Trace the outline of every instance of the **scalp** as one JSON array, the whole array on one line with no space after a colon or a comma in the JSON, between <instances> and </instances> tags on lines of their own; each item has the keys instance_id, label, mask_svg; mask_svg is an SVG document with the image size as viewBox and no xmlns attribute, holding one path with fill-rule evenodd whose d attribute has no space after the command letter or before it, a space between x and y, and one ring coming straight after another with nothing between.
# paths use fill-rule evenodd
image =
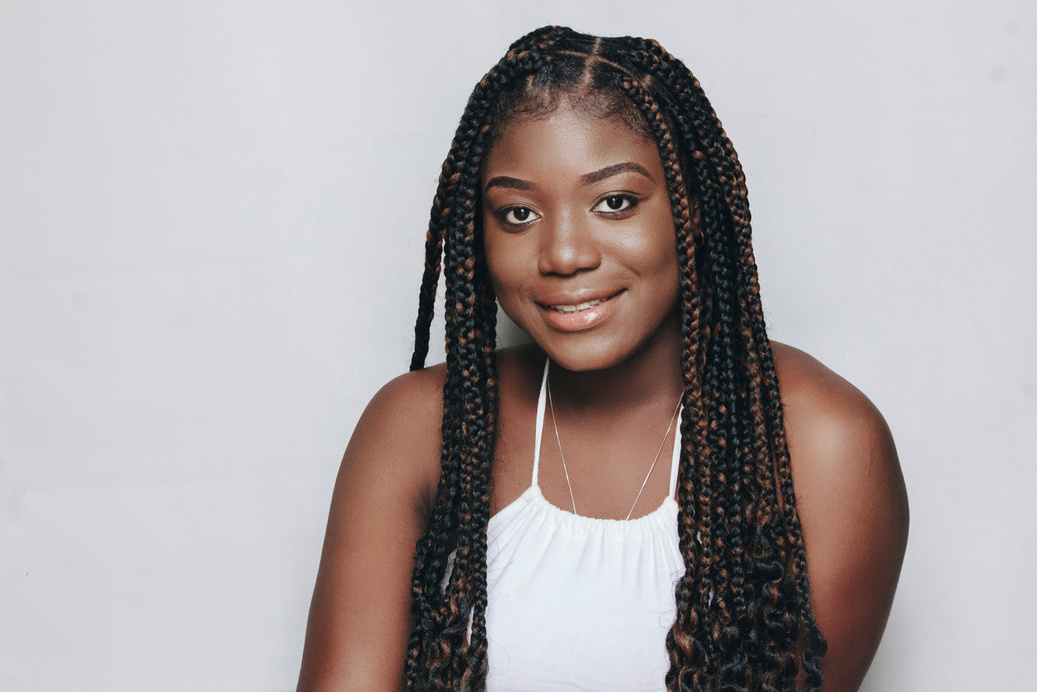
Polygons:
<instances>
[{"instance_id":1,"label":"scalp","mask_svg":"<svg viewBox=\"0 0 1037 692\"><path fill-rule=\"evenodd\" d=\"M664 170L674 224L680 279L681 353L685 395L678 502L680 543L687 571L676 587L677 620L667 640L672 665L667 681L671 689L710 689L751 684L761 690L789 689L803 669L808 690L819 689L825 644L812 614L805 547L798 516L774 358L765 328L754 256L745 178L736 153L695 76L654 41L630 37L600 39L557 27L545 27L519 39L473 91L444 166L430 220L412 369L423 366L441 262L446 281L445 312L447 357L443 412L441 473L428 532L419 543L414 579L416 624L408 656L408 678L414 687L480 686L485 676L485 532L489 516L491 463L499 426L498 375L495 353L496 308L480 244L481 165L495 138L511 117L540 117L556 108L563 95L583 108L604 109L605 117L620 117L655 141ZM457 555L447 575L447 555Z\"/></svg>"}]
</instances>

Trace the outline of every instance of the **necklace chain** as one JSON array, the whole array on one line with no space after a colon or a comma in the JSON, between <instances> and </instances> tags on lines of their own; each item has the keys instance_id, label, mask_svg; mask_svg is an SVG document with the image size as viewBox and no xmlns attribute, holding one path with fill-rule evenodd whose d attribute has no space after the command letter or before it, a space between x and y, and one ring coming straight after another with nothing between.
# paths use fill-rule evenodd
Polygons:
<instances>
[{"instance_id":1,"label":"necklace chain","mask_svg":"<svg viewBox=\"0 0 1037 692\"><path fill-rule=\"evenodd\" d=\"M550 380L548 376L546 385L547 389L547 398L549 403L553 425L560 456L574 514L578 514L576 508L574 496L559 435L550 385ZM629 520L643 492L660 456L678 413L680 409L680 398L656 454L626 518Z\"/></svg>"}]
</instances>

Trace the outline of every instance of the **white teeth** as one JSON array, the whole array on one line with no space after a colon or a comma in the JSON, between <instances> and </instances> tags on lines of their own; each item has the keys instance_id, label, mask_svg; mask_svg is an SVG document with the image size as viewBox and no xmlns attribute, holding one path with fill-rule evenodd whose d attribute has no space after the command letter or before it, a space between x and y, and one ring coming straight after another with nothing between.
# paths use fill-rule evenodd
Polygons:
<instances>
[{"instance_id":1,"label":"white teeth","mask_svg":"<svg viewBox=\"0 0 1037 692\"><path fill-rule=\"evenodd\" d=\"M604 302L605 299L598 299L596 300L587 302L576 305L561 305L551 306L555 310L564 313L571 313L588 309Z\"/></svg>"}]
</instances>

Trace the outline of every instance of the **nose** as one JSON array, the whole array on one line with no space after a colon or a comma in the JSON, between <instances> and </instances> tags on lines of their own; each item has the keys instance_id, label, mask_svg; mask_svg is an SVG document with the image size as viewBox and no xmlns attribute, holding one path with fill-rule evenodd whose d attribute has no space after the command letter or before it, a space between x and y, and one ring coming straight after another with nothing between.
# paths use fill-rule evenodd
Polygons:
<instances>
[{"instance_id":1,"label":"nose","mask_svg":"<svg viewBox=\"0 0 1037 692\"><path fill-rule=\"evenodd\" d=\"M573 216L566 215L552 223L542 225L542 236L538 264L538 268L542 274L570 275L583 271L593 269L600 265L601 259L600 249L593 230L588 222L577 215Z\"/></svg>"}]
</instances>

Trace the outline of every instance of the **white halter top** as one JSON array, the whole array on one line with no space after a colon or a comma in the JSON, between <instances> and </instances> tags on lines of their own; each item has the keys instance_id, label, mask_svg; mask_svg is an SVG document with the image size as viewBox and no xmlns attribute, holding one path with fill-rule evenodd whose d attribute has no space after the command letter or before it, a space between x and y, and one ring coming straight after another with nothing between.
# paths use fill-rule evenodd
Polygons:
<instances>
[{"instance_id":1,"label":"white halter top","mask_svg":"<svg viewBox=\"0 0 1037 692\"><path fill-rule=\"evenodd\" d=\"M531 485L522 495L491 518L488 525L487 584L488 692L547 690L581 690L633 692L665 690L664 679L669 666L664 637L675 619L674 587L685 570L677 534L678 506L674 499L680 450L679 426L675 438L668 495L656 510L632 521L579 516L548 503L537 483L545 411L548 364L546 362L537 408L535 446Z\"/></svg>"}]
</instances>

